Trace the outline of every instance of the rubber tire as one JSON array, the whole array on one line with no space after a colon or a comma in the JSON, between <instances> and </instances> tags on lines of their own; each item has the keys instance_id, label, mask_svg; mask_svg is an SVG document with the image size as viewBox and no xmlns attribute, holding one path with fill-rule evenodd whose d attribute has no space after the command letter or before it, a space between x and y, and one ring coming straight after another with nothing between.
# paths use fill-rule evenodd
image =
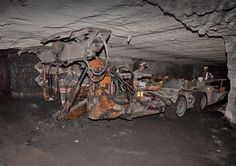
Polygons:
<instances>
[{"instance_id":1,"label":"rubber tire","mask_svg":"<svg viewBox=\"0 0 236 166\"><path fill-rule=\"evenodd\" d=\"M195 97L194 108L195 110L200 111L204 111L205 107L206 109L207 103L207 95L203 92L197 92L192 95ZM204 106L202 106L203 98L205 101L205 102Z\"/></svg>"},{"instance_id":2,"label":"rubber tire","mask_svg":"<svg viewBox=\"0 0 236 166\"><path fill-rule=\"evenodd\" d=\"M183 96L179 96L176 102L175 106L175 110L177 117L182 117L185 113L187 109L187 101L185 97ZM177 110L179 107L184 110L181 111L181 113L178 113L178 110Z\"/></svg>"},{"instance_id":3,"label":"rubber tire","mask_svg":"<svg viewBox=\"0 0 236 166\"><path fill-rule=\"evenodd\" d=\"M186 105L185 105L186 107L184 107L187 108L187 101L186 101L185 97L181 95L182 96L179 96L175 104L171 105L172 106L168 106L165 112L165 116L172 119L176 119L181 117L185 114L186 110L186 109L185 110L182 116L179 116L177 113L176 107L179 102L184 101Z\"/></svg>"}]
</instances>

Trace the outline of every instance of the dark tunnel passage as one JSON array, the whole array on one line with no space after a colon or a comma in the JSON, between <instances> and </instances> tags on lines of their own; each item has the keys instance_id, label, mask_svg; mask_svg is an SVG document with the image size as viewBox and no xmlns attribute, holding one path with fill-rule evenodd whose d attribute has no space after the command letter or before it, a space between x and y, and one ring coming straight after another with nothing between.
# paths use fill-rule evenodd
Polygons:
<instances>
[{"instance_id":1,"label":"dark tunnel passage","mask_svg":"<svg viewBox=\"0 0 236 166\"><path fill-rule=\"evenodd\" d=\"M7 51L0 51L1 60L0 63L0 96L1 100L6 97L10 95L10 80L9 73L8 62L8 58Z\"/></svg>"}]
</instances>

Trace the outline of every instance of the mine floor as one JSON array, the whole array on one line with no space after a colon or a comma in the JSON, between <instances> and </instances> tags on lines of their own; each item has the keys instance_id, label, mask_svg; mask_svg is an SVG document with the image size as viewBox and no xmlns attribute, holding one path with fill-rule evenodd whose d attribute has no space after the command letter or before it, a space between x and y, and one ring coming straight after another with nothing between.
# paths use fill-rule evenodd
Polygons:
<instances>
[{"instance_id":1,"label":"mine floor","mask_svg":"<svg viewBox=\"0 0 236 166\"><path fill-rule=\"evenodd\" d=\"M172 119L168 118L163 115L156 115L135 119L132 121L127 121L120 119L113 120L93 121L87 119L86 115L70 121L64 121L56 122L51 118L51 114L57 110L57 103L50 103L39 100L29 100L13 100L0 103L0 166L105 166L146 166L150 165L157 166L195 166L236 165L236 132L226 127L224 118L222 113L216 111L220 106L209 107L206 112L199 112L192 110L188 110L184 117L179 119Z\"/></svg>"}]
</instances>

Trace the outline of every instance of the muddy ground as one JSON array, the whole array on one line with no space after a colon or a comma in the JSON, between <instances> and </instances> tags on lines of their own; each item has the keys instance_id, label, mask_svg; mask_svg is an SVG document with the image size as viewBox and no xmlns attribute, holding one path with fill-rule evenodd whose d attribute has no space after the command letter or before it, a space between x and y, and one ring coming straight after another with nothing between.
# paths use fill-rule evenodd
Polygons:
<instances>
[{"instance_id":1,"label":"muddy ground","mask_svg":"<svg viewBox=\"0 0 236 166\"><path fill-rule=\"evenodd\" d=\"M12 100L0 103L0 166L73 166L77 165L96 166L129 166L133 165L138 166L146 166L150 165L157 166L195 166L236 165L236 136L235 131L231 130L225 126L225 121L222 113L216 111L220 106L210 107L206 112L198 112L190 109L182 119L174 119L168 118L163 115L155 115L137 119L130 121L119 119L108 121L91 121L85 116L70 121L56 122L51 118L51 114L57 110L57 103L50 103L39 100Z\"/></svg>"}]
</instances>

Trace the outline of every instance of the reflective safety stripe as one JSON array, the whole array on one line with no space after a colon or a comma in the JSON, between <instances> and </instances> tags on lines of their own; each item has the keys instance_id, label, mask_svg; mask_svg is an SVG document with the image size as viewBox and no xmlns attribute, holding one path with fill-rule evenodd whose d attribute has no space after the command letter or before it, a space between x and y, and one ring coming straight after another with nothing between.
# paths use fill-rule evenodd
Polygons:
<instances>
[{"instance_id":1,"label":"reflective safety stripe","mask_svg":"<svg viewBox=\"0 0 236 166\"><path fill-rule=\"evenodd\" d=\"M71 88L67 88L66 92L69 93L73 90Z\"/></svg>"},{"instance_id":2,"label":"reflective safety stripe","mask_svg":"<svg viewBox=\"0 0 236 166\"><path fill-rule=\"evenodd\" d=\"M65 103L65 101L64 100L62 102L61 100L62 107Z\"/></svg>"},{"instance_id":3,"label":"reflective safety stripe","mask_svg":"<svg viewBox=\"0 0 236 166\"><path fill-rule=\"evenodd\" d=\"M60 88L60 93L66 93L67 89L66 91L66 88Z\"/></svg>"}]
</instances>

